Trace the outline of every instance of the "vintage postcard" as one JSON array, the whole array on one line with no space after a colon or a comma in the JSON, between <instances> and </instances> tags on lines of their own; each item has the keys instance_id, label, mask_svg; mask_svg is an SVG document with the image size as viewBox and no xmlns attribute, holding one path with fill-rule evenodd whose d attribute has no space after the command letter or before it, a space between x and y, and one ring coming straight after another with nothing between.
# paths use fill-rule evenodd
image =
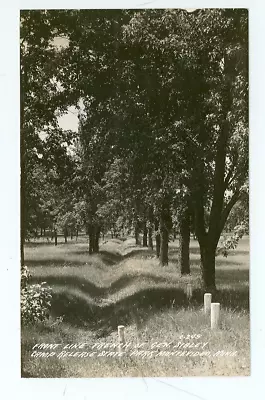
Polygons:
<instances>
[{"instance_id":1,"label":"vintage postcard","mask_svg":"<svg viewBox=\"0 0 265 400\"><path fill-rule=\"evenodd\" d=\"M187 377L250 376L249 240L249 13L247 8L119 8L113 9L21 9L20 14L20 52L21 284L20 304L21 320L21 378Z\"/></svg>"},{"instance_id":2,"label":"vintage postcard","mask_svg":"<svg viewBox=\"0 0 265 400\"><path fill-rule=\"evenodd\" d=\"M20 10L21 186L21 376L42 378L184 376L246 376L250 374L249 272L249 130L248 9L168 9L110 9Z\"/></svg>"},{"instance_id":3,"label":"vintage postcard","mask_svg":"<svg viewBox=\"0 0 265 400\"><path fill-rule=\"evenodd\" d=\"M254 392L264 392L264 347L263 246L265 189L263 184L264 158L264 24L262 2L179 2L171 0L138 3L133 1L98 2L25 0L2 5L0 16L0 41L2 56L0 65L1 139L1 260L2 264L1 311L1 392L3 398L85 400L91 398L160 400L164 397L211 400L260 398Z\"/></svg>"}]
</instances>

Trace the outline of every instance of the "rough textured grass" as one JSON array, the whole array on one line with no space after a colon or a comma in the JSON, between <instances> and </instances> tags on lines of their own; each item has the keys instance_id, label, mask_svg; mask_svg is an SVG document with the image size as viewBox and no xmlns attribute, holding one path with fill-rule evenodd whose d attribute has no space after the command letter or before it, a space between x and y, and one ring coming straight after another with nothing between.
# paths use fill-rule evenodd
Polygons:
<instances>
[{"instance_id":1,"label":"rough textured grass","mask_svg":"<svg viewBox=\"0 0 265 400\"><path fill-rule=\"evenodd\" d=\"M134 245L133 240L122 241L114 239L103 244L98 255L89 256L86 242L63 244L58 246L35 244L28 246L26 253L27 264L32 274L32 282L46 281L53 289L52 315L48 323L22 328L22 376L49 377L156 376L171 376L248 375L250 370L249 353L249 315L248 274L249 270L248 247L248 238L244 238L234 252L230 253L227 259L219 256L216 263L217 267L216 275L218 290L212 301L220 301L222 309L221 329L212 333L209 328L209 318L202 313L203 292L200 287L199 272L199 251L197 242L191 241L191 267L192 273L190 277L180 278L177 265L177 242L170 243L169 260L169 267L161 268L150 250ZM32 348L36 343L75 343L86 342L89 349L95 342L104 343L117 343L117 327L120 323L126 326L126 340L134 346L138 343L144 343L143 350L149 350L153 342L179 343L181 334L200 334L201 338L197 340L184 339L188 342L207 342L206 348L212 356L166 356L156 355L152 358L131 356L130 350L122 357L62 358L52 357L47 359L31 358ZM191 303L187 300L184 289L187 282L192 282L194 294ZM217 350L237 351L236 356L228 356L212 357Z\"/></svg>"}]
</instances>

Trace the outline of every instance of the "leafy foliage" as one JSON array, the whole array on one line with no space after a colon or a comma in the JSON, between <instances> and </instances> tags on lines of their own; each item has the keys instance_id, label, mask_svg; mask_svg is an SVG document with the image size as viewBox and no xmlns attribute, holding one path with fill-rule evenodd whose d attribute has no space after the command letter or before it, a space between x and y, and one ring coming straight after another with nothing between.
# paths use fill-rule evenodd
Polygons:
<instances>
[{"instance_id":1,"label":"leafy foliage","mask_svg":"<svg viewBox=\"0 0 265 400\"><path fill-rule=\"evenodd\" d=\"M46 282L41 282L40 284L36 284L30 285L28 282L31 276L27 267L22 265L21 272L21 321L23 325L44 321L49 315L49 311L51 306L52 290L49 286L46 286Z\"/></svg>"},{"instance_id":2,"label":"leafy foliage","mask_svg":"<svg viewBox=\"0 0 265 400\"><path fill-rule=\"evenodd\" d=\"M216 253L216 255L222 255L225 257L227 257L229 253L229 250L233 250L236 249L240 239L246 234L248 230L247 226L243 223L239 224L241 225L235 226L235 227L232 235L228 237L223 239L221 243L221 246L217 248Z\"/></svg>"}]
</instances>

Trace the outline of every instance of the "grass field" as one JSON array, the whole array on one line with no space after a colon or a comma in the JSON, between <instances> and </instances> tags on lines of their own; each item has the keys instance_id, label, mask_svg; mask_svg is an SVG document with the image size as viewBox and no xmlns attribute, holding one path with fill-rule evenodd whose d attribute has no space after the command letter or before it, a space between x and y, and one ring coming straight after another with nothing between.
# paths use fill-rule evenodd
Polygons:
<instances>
[{"instance_id":1,"label":"grass field","mask_svg":"<svg viewBox=\"0 0 265 400\"><path fill-rule=\"evenodd\" d=\"M110 239L101 245L99 254L89 256L87 243L85 238L55 247L51 244L43 243L31 243L26 246L26 263L32 275L32 283L46 281L53 289L52 311L50 319L45 323L22 328L22 377L74 377L131 376L209 376L213 375L244 376L250 374L249 301L249 241L247 236L241 240L237 249L230 252L228 258L218 256L216 260L216 278L218 291L212 299L221 303L221 328L214 332L209 329L210 322L209 316L205 316L202 310L203 302L203 292L200 287L199 252L198 243L192 239L190 248L191 266L191 277L180 278L177 263L177 241L169 243L169 266L161 269L155 257L155 252L135 245L133 239L124 240ZM58 358L59 349L65 344L78 343L86 343L86 349L77 351L87 351L97 344L117 344L117 325L125 325L126 342L132 344L122 357L103 354L99 351L91 357L82 358L76 357ZM57 354L49 358L32 357L32 348L37 343L59 343ZM187 348L189 343L198 344L198 354L175 354L165 353ZM187 300L184 290L187 282L191 282L193 287L193 297L191 301ZM146 353L132 353L135 346L140 344ZM158 348L156 343L172 343L167 348ZM226 355L215 352L223 351L231 353ZM201 335L195 339L187 335Z\"/></svg>"}]
</instances>

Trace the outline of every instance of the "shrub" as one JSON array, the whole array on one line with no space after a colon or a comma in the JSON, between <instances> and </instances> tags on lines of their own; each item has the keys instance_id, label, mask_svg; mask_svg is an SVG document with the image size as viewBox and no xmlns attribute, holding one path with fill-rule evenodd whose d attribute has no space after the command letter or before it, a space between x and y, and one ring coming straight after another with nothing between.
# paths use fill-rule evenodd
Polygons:
<instances>
[{"instance_id":1,"label":"shrub","mask_svg":"<svg viewBox=\"0 0 265 400\"><path fill-rule=\"evenodd\" d=\"M30 276L31 276L26 266L23 266L21 270L21 321L23 325L27 324L44 321L49 315L49 311L51 306L52 290L49 286L45 286L47 282L42 282L39 284L30 285L28 284Z\"/></svg>"}]
</instances>

